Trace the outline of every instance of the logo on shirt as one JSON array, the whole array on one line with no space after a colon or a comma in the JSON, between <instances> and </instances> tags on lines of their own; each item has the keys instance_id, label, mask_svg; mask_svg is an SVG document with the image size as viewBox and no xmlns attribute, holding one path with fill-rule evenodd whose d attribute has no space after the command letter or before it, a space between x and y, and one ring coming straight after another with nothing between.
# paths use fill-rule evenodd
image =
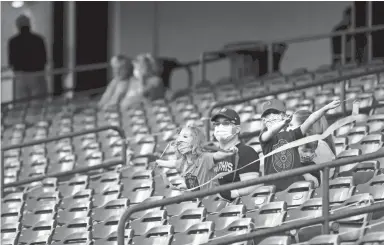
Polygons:
<instances>
[{"instance_id":1,"label":"logo on shirt","mask_svg":"<svg viewBox=\"0 0 384 245\"><path fill-rule=\"evenodd\" d=\"M293 167L294 158L294 154L293 149L289 149L272 155L272 164L276 172L280 172L288 170L291 170ZM285 139L281 139L273 146L272 150L275 150L284 145L288 143Z\"/></svg>"},{"instance_id":2,"label":"logo on shirt","mask_svg":"<svg viewBox=\"0 0 384 245\"><path fill-rule=\"evenodd\" d=\"M199 182L197 176L190 174L192 173L187 173L185 176L185 182L188 189L191 189L199 186ZM197 188L196 191L201 189L199 188Z\"/></svg>"},{"instance_id":3,"label":"logo on shirt","mask_svg":"<svg viewBox=\"0 0 384 245\"><path fill-rule=\"evenodd\" d=\"M218 173L225 172L229 172L233 171L233 163L226 161L222 161L218 163L214 169L215 172Z\"/></svg>"}]
</instances>

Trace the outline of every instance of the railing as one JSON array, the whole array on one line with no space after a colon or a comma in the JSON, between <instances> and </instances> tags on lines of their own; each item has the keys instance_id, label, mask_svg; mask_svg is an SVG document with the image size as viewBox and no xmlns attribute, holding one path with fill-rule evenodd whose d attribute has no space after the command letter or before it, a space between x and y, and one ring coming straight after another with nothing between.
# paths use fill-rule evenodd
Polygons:
<instances>
[{"instance_id":1,"label":"railing","mask_svg":"<svg viewBox=\"0 0 384 245\"><path fill-rule=\"evenodd\" d=\"M127 164L127 158L126 154L127 150L127 146L125 141L126 137L125 133L123 129L119 127L108 125L110 126L103 126L98 128L86 130L79 132L75 132L63 135L51 137L46 139L36 140L19 144L12 145L6 146L1 149L2 157L5 151L36 145L57 141L61 139L77 137L83 135L109 130L113 130L117 132L123 140L122 149L122 155L120 161L115 160L111 160L98 165L87 167L80 168L69 171L59 173L55 173L50 175L40 176L23 180L6 184L4 184L4 162L2 158L1 166L1 183L2 189L1 193L3 197L4 188L9 187L24 185L30 183L41 180L48 177L59 177L72 175L77 173L84 172L116 165L120 163Z\"/></svg>"},{"instance_id":2,"label":"railing","mask_svg":"<svg viewBox=\"0 0 384 245\"><path fill-rule=\"evenodd\" d=\"M264 49L267 47L268 53L268 69L271 74L273 70L273 45L278 43L282 43L289 44L306 42L310 41L341 36L342 47L341 54L341 60L342 64L345 64L346 57L345 54L345 48L346 38L348 35L355 34L368 33L369 38L372 32L380 31L384 31L384 25L375 25L377 26L370 27L358 28L354 30L342 31L335 32L331 33L327 33L316 35L311 35L288 39L279 39L267 42L265 42L262 44L255 42L254 44L242 45L240 47L236 47L224 49L205 51L200 55L200 76L201 81L206 81L206 60L209 56L213 55L222 54L227 54L234 53L241 50ZM371 41L368 45L368 58L371 59L372 53ZM355 49L351 52L354 53Z\"/></svg>"},{"instance_id":3,"label":"railing","mask_svg":"<svg viewBox=\"0 0 384 245\"><path fill-rule=\"evenodd\" d=\"M345 212L335 215L330 216L329 197L329 169L342 166L353 163L366 161L384 157L384 148L379 151L373 153L352 157L339 159L334 161L324 163L295 169L286 172L282 172L250 180L232 183L209 189L184 193L178 196L164 199L157 201L143 203L128 208L123 214L118 225L118 245L124 245L125 235L125 226L131 215L136 212L154 208L196 199L216 194L225 191L244 188L250 186L268 183L278 180L317 171L323 170L322 181L322 217L283 225L279 227L269 228L265 230L253 232L248 234L232 237L227 236L207 243L205 244L216 245L231 244L236 242L245 241L256 237L274 234L277 232L289 231L289 230L310 225L322 223L323 231L324 234L329 234L329 222L338 219L350 216L384 209L384 203L375 204L371 206Z\"/></svg>"},{"instance_id":4,"label":"railing","mask_svg":"<svg viewBox=\"0 0 384 245\"><path fill-rule=\"evenodd\" d=\"M246 102L252 100L262 98L269 96L274 96L281 93L286 93L306 89L311 87L320 86L328 84L341 82L341 101L344 101L346 96L345 89L346 91L345 81L351 79L362 76L384 72L384 68L377 68L379 69L374 69L367 71L356 73L349 75L345 75L339 76L335 78L317 81L316 82L300 85L293 86L290 88L286 88L281 90L268 92L255 95L249 96L239 99L234 100L215 103L208 111L207 116L210 118L214 109L217 108L230 105L234 105ZM209 120L207 120L206 125L206 136L208 141L210 141L210 130L211 124ZM342 106L342 112L345 116L345 106Z\"/></svg>"}]
</instances>

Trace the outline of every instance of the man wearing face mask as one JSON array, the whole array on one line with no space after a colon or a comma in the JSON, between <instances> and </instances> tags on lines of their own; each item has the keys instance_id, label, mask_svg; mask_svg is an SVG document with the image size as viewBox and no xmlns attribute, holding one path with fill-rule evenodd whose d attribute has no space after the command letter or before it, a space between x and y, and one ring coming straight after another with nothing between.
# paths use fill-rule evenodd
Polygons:
<instances>
[{"instance_id":1,"label":"man wearing face mask","mask_svg":"<svg viewBox=\"0 0 384 245\"><path fill-rule=\"evenodd\" d=\"M239 138L240 128L240 117L234 110L227 108L223 108L211 118L214 126L214 136L218 141L220 149L227 151L234 150L234 154L221 160L216 161L215 168L216 174L222 174L229 173L218 179L219 184L222 185L228 184L240 181L244 181L256 178L260 176L259 172L260 166L259 162L253 162L259 159L259 156L253 148L240 142ZM220 197L232 203L237 197L249 195L256 189L256 185L244 188L228 191L220 193Z\"/></svg>"}]
</instances>

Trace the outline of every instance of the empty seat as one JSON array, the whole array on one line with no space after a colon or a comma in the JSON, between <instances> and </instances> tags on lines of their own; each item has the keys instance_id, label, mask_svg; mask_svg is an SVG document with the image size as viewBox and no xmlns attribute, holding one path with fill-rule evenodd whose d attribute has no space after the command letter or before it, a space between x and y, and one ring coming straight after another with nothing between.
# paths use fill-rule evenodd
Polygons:
<instances>
[{"instance_id":1,"label":"empty seat","mask_svg":"<svg viewBox=\"0 0 384 245\"><path fill-rule=\"evenodd\" d=\"M242 203L246 206L247 210L254 210L259 208L263 205L271 202L274 196L276 188L275 186L259 186L256 190L251 193L250 195L241 197Z\"/></svg>"},{"instance_id":2,"label":"empty seat","mask_svg":"<svg viewBox=\"0 0 384 245\"><path fill-rule=\"evenodd\" d=\"M359 143L352 145L350 145L350 148L355 149L360 149L362 154L367 154L372 153L377 151L383 147L384 136L381 134L371 134L362 138Z\"/></svg>"},{"instance_id":3,"label":"empty seat","mask_svg":"<svg viewBox=\"0 0 384 245\"><path fill-rule=\"evenodd\" d=\"M362 162L355 165L350 170L349 166L347 169L349 170L345 171L344 170L343 166L341 166L339 172L340 170L339 176L344 176L342 177L348 176L352 176L353 178L353 182L357 185L363 184L366 183L374 177L380 173L380 163L377 161L364 161L366 162Z\"/></svg>"},{"instance_id":4,"label":"empty seat","mask_svg":"<svg viewBox=\"0 0 384 245\"><path fill-rule=\"evenodd\" d=\"M105 187L102 193L96 194L93 197L93 207L101 207L103 206L110 201L115 200L120 198L122 186L120 185L116 185L114 186L109 186Z\"/></svg>"},{"instance_id":5,"label":"empty seat","mask_svg":"<svg viewBox=\"0 0 384 245\"><path fill-rule=\"evenodd\" d=\"M374 176L370 181L364 184L358 185L356 188L356 194L368 193L374 197L375 202L380 202L384 201L384 187L383 189L384 183L384 174ZM374 211L372 219L377 219L383 216L384 216L384 211L380 210L379 210L375 212Z\"/></svg>"},{"instance_id":6,"label":"empty seat","mask_svg":"<svg viewBox=\"0 0 384 245\"><path fill-rule=\"evenodd\" d=\"M341 204L343 202L349 198L353 195L355 191L356 186L355 188L353 181L353 177L350 176L346 177L340 177L329 181L329 200L331 205ZM323 195L322 192L322 187L315 189L315 192L314 197L320 197Z\"/></svg>"},{"instance_id":7,"label":"empty seat","mask_svg":"<svg viewBox=\"0 0 384 245\"><path fill-rule=\"evenodd\" d=\"M129 204L129 200L124 198L125 199L119 199L108 202L105 206L96 208L92 210L92 217L94 221L100 222L106 220L110 217L115 216L120 216L125 211Z\"/></svg>"},{"instance_id":8,"label":"empty seat","mask_svg":"<svg viewBox=\"0 0 384 245\"><path fill-rule=\"evenodd\" d=\"M364 235L356 244L357 245L368 245L379 244L384 242L384 229L380 230L382 231L375 232L371 232ZM384 224L382 227L384 228Z\"/></svg>"},{"instance_id":9,"label":"empty seat","mask_svg":"<svg viewBox=\"0 0 384 245\"><path fill-rule=\"evenodd\" d=\"M280 192L277 192L274 197L273 201L283 201L287 203L288 208L298 206L302 204L313 196L314 191L313 182L304 181L300 181L292 184L285 190Z\"/></svg>"},{"instance_id":10,"label":"empty seat","mask_svg":"<svg viewBox=\"0 0 384 245\"><path fill-rule=\"evenodd\" d=\"M46 221L48 220L43 220L38 222L34 225L34 226L28 229L24 230L21 231L19 239L19 243L22 244L43 243L43 244L50 243L52 234L54 230L55 226L55 222L54 220Z\"/></svg>"},{"instance_id":11,"label":"empty seat","mask_svg":"<svg viewBox=\"0 0 384 245\"><path fill-rule=\"evenodd\" d=\"M17 222L18 223L14 223L2 224L1 227L1 239L3 245L5 241L6 241L13 244L16 244L18 238L21 230L21 223Z\"/></svg>"},{"instance_id":12,"label":"empty seat","mask_svg":"<svg viewBox=\"0 0 384 245\"><path fill-rule=\"evenodd\" d=\"M337 158L339 159L352 157L361 155L361 150L357 149L349 149L344 151L339 154L338 154ZM342 166L338 168L336 168L336 173L338 173L340 168L343 168L343 171L347 171L347 170L352 168L356 163L353 163L349 164Z\"/></svg>"},{"instance_id":13,"label":"empty seat","mask_svg":"<svg viewBox=\"0 0 384 245\"><path fill-rule=\"evenodd\" d=\"M148 232L151 228L158 226L165 225L167 222L167 215L165 210L160 210L158 211L153 211L146 214L141 218L133 221L131 223L131 228L133 229L136 236L141 236Z\"/></svg>"},{"instance_id":14,"label":"empty seat","mask_svg":"<svg viewBox=\"0 0 384 245\"><path fill-rule=\"evenodd\" d=\"M203 222L205 220L207 212L205 208L201 207L201 208L188 209L183 212L178 216L171 217L169 220L169 224L173 225L174 227L174 231L177 233L184 232L189 229L192 225Z\"/></svg>"},{"instance_id":15,"label":"empty seat","mask_svg":"<svg viewBox=\"0 0 384 245\"><path fill-rule=\"evenodd\" d=\"M173 239L174 230L173 232L173 226L169 225L161 225L163 226L158 226L150 229L145 235L138 237L134 237L133 240L133 244L148 245L170 245Z\"/></svg>"},{"instance_id":16,"label":"empty seat","mask_svg":"<svg viewBox=\"0 0 384 245\"><path fill-rule=\"evenodd\" d=\"M215 223L215 229L216 231L221 230L225 228L235 220L239 219L240 218L244 218L246 213L246 209L244 205L230 205L221 210L219 213L215 214L209 214L207 217L207 221L211 221Z\"/></svg>"},{"instance_id":17,"label":"empty seat","mask_svg":"<svg viewBox=\"0 0 384 245\"><path fill-rule=\"evenodd\" d=\"M103 193L107 188L118 186L120 183L120 175L119 173L111 172L113 173L108 173L102 174L102 176L96 180L91 180L89 184L89 188L93 189L95 193Z\"/></svg>"},{"instance_id":18,"label":"empty seat","mask_svg":"<svg viewBox=\"0 0 384 245\"><path fill-rule=\"evenodd\" d=\"M214 213L219 212L228 205L228 202L222 199L216 195L211 195L213 196L209 196L202 199L203 206L206 208L208 213Z\"/></svg>"},{"instance_id":19,"label":"empty seat","mask_svg":"<svg viewBox=\"0 0 384 245\"><path fill-rule=\"evenodd\" d=\"M50 203L39 206L33 212L24 214L22 220L22 225L26 227L30 227L34 226L41 221L50 221L55 219L58 206L56 203Z\"/></svg>"},{"instance_id":20,"label":"empty seat","mask_svg":"<svg viewBox=\"0 0 384 245\"><path fill-rule=\"evenodd\" d=\"M91 226L92 228L92 223L90 218L88 217L83 217L81 218L77 218L72 220L65 225L60 227L57 227L54 232L52 239L54 241L59 241L63 240L71 234L81 232L81 233L85 233L90 230Z\"/></svg>"},{"instance_id":21,"label":"empty seat","mask_svg":"<svg viewBox=\"0 0 384 245\"><path fill-rule=\"evenodd\" d=\"M45 192L47 193L42 193L42 194L36 197L32 198L26 200L25 205L26 210L32 211L39 207L39 206L47 204L59 204L61 199L60 200L60 196L58 192Z\"/></svg>"},{"instance_id":22,"label":"empty seat","mask_svg":"<svg viewBox=\"0 0 384 245\"><path fill-rule=\"evenodd\" d=\"M87 189L89 182L88 176L80 175L81 176L76 176L70 179L70 180L63 184L60 184L58 188L60 192L63 197L68 197L72 196L79 191Z\"/></svg>"},{"instance_id":23,"label":"empty seat","mask_svg":"<svg viewBox=\"0 0 384 245\"><path fill-rule=\"evenodd\" d=\"M309 245L321 245L325 244L332 245L340 245L341 240L339 235L320 235L313 238L306 243Z\"/></svg>"},{"instance_id":24,"label":"empty seat","mask_svg":"<svg viewBox=\"0 0 384 245\"><path fill-rule=\"evenodd\" d=\"M155 207L157 208L148 209L133 213L131 216L132 219L138 219L142 217L147 213L158 210L162 210L164 208L162 207ZM153 202L155 202L164 199L164 197L162 196L153 196L144 200L142 203ZM141 205L139 204L132 204L131 206L137 205ZM169 216L168 212L167 213Z\"/></svg>"},{"instance_id":25,"label":"empty seat","mask_svg":"<svg viewBox=\"0 0 384 245\"><path fill-rule=\"evenodd\" d=\"M284 221L286 217L287 211L287 204L284 202L272 202L261 206L261 208L260 209L255 211L256 212L247 213L246 217L252 218L254 221L255 229L264 229L281 225Z\"/></svg>"},{"instance_id":26,"label":"empty seat","mask_svg":"<svg viewBox=\"0 0 384 245\"><path fill-rule=\"evenodd\" d=\"M63 225L68 223L75 219L89 217L92 209L92 203L90 202L79 202L64 210L60 210L57 215L57 221L59 225Z\"/></svg>"},{"instance_id":27,"label":"empty seat","mask_svg":"<svg viewBox=\"0 0 384 245\"><path fill-rule=\"evenodd\" d=\"M290 245L291 243L291 238L288 236L271 236L269 237L264 239L257 244L259 245Z\"/></svg>"},{"instance_id":28,"label":"empty seat","mask_svg":"<svg viewBox=\"0 0 384 245\"><path fill-rule=\"evenodd\" d=\"M140 203L144 201L146 199L153 195L154 191L154 184L152 180L146 180L144 181L132 183L131 185L124 184L124 189L122 193L121 194L122 197L127 198L129 199L131 203Z\"/></svg>"},{"instance_id":29,"label":"empty seat","mask_svg":"<svg viewBox=\"0 0 384 245\"><path fill-rule=\"evenodd\" d=\"M214 222L208 221L191 226L186 232L180 233L178 233L174 235L174 240L172 244L173 245L177 245L196 244L200 244L208 242L213 236L214 232L215 226Z\"/></svg>"},{"instance_id":30,"label":"empty seat","mask_svg":"<svg viewBox=\"0 0 384 245\"><path fill-rule=\"evenodd\" d=\"M196 199L192 201L187 201L175 204L168 205L164 208L166 209L169 216L178 216L184 212L185 211L191 209L199 208L201 205L201 201L197 199Z\"/></svg>"},{"instance_id":31,"label":"empty seat","mask_svg":"<svg viewBox=\"0 0 384 245\"><path fill-rule=\"evenodd\" d=\"M87 231L85 232L79 232L68 234L62 241L54 242L53 241L52 245L62 245L66 244L81 245L91 245L92 243L92 236L91 232Z\"/></svg>"},{"instance_id":32,"label":"empty seat","mask_svg":"<svg viewBox=\"0 0 384 245\"><path fill-rule=\"evenodd\" d=\"M81 203L92 201L93 194L93 190L89 189L86 189L79 191L72 196L69 196L65 198L63 198L60 204L60 208L65 209L75 204L80 202Z\"/></svg>"},{"instance_id":33,"label":"empty seat","mask_svg":"<svg viewBox=\"0 0 384 245\"><path fill-rule=\"evenodd\" d=\"M214 234L214 239L217 239L221 237L234 236L251 233L253 228L253 223L251 218L239 218L228 225L225 229L217 231ZM252 244L252 242L250 241L246 241L239 244L243 244L246 245L248 244ZM235 243L238 244L240 243Z\"/></svg>"}]
</instances>

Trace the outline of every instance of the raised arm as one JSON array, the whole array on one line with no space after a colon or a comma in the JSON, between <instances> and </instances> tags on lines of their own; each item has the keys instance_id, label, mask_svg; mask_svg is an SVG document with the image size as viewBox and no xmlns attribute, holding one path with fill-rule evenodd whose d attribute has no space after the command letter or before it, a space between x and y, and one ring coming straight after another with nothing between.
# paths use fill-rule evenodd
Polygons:
<instances>
[{"instance_id":1,"label":"raised arm","mask_svg":"<svg viewBox=\"0 0 384 245\"><path fill-rule=\"evenodd\" d=\"M97 105L101 108L103 108L108 102L113 94L115 90L117 85L117 82L114 78L107 87L106 91L103 93L102 97Z\"/></svg>"},{"instance_id":2,"label":"raised arm","mask_svg":"<svg viewBox=\"0 0 384 245\"><path fill-rule=\"evenodd\" d=\"M177 159L179 160L159 160L161 159L157 160L156 159L156 163L161 167L170 168L177 168L180 164L181 160Z\"/></svg>"},{"instance_id":3,"label":"raised arm","mask_svg":"<svg viewBox=\"0 0 384 245\"><path fill-rule=\"evenodd\" d=\"M300 127L303 135L305 135L309 129L313 126L313 124L317 121L329 110L337 108L341 104L340 100L334 100L334 101L326 105L320 109L310 115L307 119Z\"/></svg>"}]
</instances>

